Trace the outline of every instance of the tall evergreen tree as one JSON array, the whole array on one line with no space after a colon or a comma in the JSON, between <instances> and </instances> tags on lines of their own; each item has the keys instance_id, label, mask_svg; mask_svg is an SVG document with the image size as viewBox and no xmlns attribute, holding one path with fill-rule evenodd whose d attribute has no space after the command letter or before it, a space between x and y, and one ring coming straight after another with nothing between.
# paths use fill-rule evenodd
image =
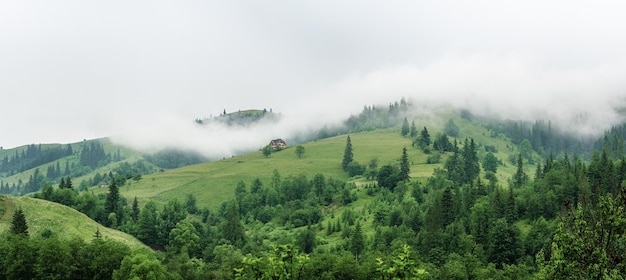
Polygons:
<instances>
[{"instance_id":1,"label":"tall evergreen tree","mask_svg":"<svg viewBox=\"0 0 626 280\"><path fill-rule=\"evenodd\" d=\"M347 170L348 165L353 161L353 154L351 140L351 139L349 135L347 137L342 164L342 167L344 171Z\"/></svg>"},{"instance_id":2,"label":"tall evergreen tree","mask_svg":"<svg viewBox=\"0 0 626 280\"><path fill-rule=\"evenodd\" d=\"M140 210L138 205L138 201L136 196L135 196L133 201L132 208L132 219L134 223L137 223L138 221Z\"/></svg>"},{"instance_id":3,"label":"tall evergreen tree","mask_svg":"<svg viewBox=\"0 0 626 280\"><path fill-rule=\"evenodd\" d=\"M158 239L159 231L157 208L156 204L152 201L148 201L140 212L138 219L138 229L137 238L146 244L151 245L155 245Z\"/></svg>"},{"instance_id":4,"label":"tall evergreen tree","mask_svg":"<svg viewBox=\"0 0 626 280\"><path fill-rule=\"evenodd\" d=\"M105 206L105 210L107 214L112 213L119 214L120 206L120 199L119 188L115 179L114 178L109 186L109 190L106 197ZM119 220L122 217L118 217Z\"/></svg>"},{"instance_id":5,"label":"tall evergreen tree","mask_svg":"<svg viewBox=\"0 0 626 280\"><path fill-rule=\"evenodd\" d=\"M423 128L420 134L420 146L422 147L429 146L431 143L431 138L429 133L426 127L423 127Z\"/></svg>"},{"instance_id":6,"label":"tall evergreen tree","mask_svg":"<svg viewBox=\"0 0 626 280\"><path fill-rule=\"evenodd\" d=\"M417 129L414 121L412 121L411 124L410 132L410 136L411 138L415 138L417 135Z\"/></svg>"},{"instance_id":7,"label":"tall evergreen tree","mask_svg":"<svg viewBox=\"0 0 626 280\"><path fill-rule=\"evenodd\" d=\"M401 135L403 136L407 136L409 134L410 130L409 124L407 119L406 116L403 120L401 130Z\"/></svg>"},{"instance_id":8,"label":"tall evergreen tree","mask_svg":"<svg viewBox=\"0 0 626 280\"><path fill-rule=\"evenodd\" d=\"M400 181L406 181L410 180L410 168L407 151L406 147L404 147L400 161L400 168L399 177Z\"/></svg>"},{"instance_id":9,"label":"tall evergreen tree","mask_svg":"<svg viewBox=\"0 0 626 280\"><path fill-rule=\"evenodd\" d=\"M513 187L518 188L525 184L528 179L528 177L523 168L523 162L521 154L518 154L517 165L517 170L513 178Z\"/></svg>"},{"instance_id":10,"label":"tall evergreen tree","mask_svg":"<svg viewBox=\"0 0 626 280\"><path fill-rule=\"evenodd\" d=\"M234 200L229 207L227 213L226 219L222 226L222 232L223 236L233 244L239 246L243 245L245 241L245 232L240 220L240 219L238 206Z\"/></svg>"},{"instance_id":11,"label":"tall evergreen tree","mask_svg":"<svg viewBox=\"0 0 626 280\"><path fill-rule=\"evenodd\" d=\"M480 167L475 144L473 139L468 140L466 137L464 144L462 155L463 163L464 167L464 179L462 183L468 184L475 180L478 176L480 172Z\"/></svg>"},{"instance_id":12,"label":"tall evergreen tree","mask_svg":"<svg viewBox=\"0 0 626 280\"><path fill-rule=\"evenodd\" d=\"M354 229L351 233L350 244L350 251L354 254L357 261L358 263L359 257L365 248L365 244L361 226L359 221L357 222Z\"/></svg>"},{"instance_id":13,"label":"tall evergreen tree","mask_svg":"<svg viewBox=\"0 0 626 280\"><path fill-rule=\"evenodd\" d=\"M11 224L10 231L13 234L28 237L29 233L28 231L28 227L25 216L23 212L22 208L19 208L14 211Z\"/></svg>"}]
</instances>

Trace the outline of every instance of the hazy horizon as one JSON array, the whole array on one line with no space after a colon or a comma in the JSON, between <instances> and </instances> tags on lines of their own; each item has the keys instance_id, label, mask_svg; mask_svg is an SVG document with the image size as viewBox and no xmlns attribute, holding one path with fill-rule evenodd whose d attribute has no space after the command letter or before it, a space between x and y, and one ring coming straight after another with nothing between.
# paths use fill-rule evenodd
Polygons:
<instances>
[{"instance_id":1,"label":"hazy horizon","mask_svg":"<svg viewBox=\"0 0 626 280\"><path fill-rule=\"evenodd\" d=\"M617 1L596 2L572 1L506 3L498 1L439 1L430 3L357 1L245 2L164 1L102 2L68 1L60 3L44 1L2 1L0 5L0 87L1 98L0 123L5 130L0 140L0 146L7 148L34 143L66 143L101 137L111 136L133 146L152 147L180 144L184 147L218 146L221 151L232 151L234 145L252 147L273 137L282 137L296 127L314 128L323 123L337 121L359 112L364 105L387 104L404 97L418 103L441 104L469 108L478 113L518 119L550 119L570 130L584 134L598 133L623 120L616 110L624 107L626 62L626 37L625 3ZM289 117L279 125L251 131L226 131L217 127L198 129L192 120L239 110L265 108Z\"/></svg>"}]
</instances>

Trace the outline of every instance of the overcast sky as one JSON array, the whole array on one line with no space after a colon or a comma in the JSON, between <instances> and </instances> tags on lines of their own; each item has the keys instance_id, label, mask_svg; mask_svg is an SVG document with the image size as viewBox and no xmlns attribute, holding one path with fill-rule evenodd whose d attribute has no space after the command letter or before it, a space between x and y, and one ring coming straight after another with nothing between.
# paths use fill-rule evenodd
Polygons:
<instances>
[{"instance_id":1,"label":"overcast sky","mask_svg":"<svg viewBox=\"0 0 626 280\"><path fill-rule=\"evenodd\" d=\"M603 129L618 120L613 110L623 103L626 89L626 4L622 1L22 1L0 0L0 146L8 148L31 143L65 143L105 136L118 136L128 142L169 145L173 143L205 144L224 137L225 131L207 129L200 132L189 124L193 119L241 109L268 108L301 122L334 120L359 111L366 104L387 104L404 96L420 102L449 102L456 106L467 106L479 111L528 118L543 116L559 119L565 124L581 114L587 122L569 125L581 130ZM287 132L272 129L271 134L238 136L255 138L247 145L255 145Z\"/></svg>"}]
</instances>

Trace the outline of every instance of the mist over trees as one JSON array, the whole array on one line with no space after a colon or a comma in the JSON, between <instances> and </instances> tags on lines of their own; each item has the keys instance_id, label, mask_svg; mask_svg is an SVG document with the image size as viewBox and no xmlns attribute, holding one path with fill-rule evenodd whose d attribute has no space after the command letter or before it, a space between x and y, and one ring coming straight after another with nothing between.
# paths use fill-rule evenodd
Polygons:
<instances>
[{"instance_id":1,"label":"mist over trees","mask_svg":"<svg viewBox=\"0 0 626 280\"><path fill-rule=\"evenodd\" d=\"M456 138L432 126L418 131L412 120L406 135L402 135L405 117L400 116L392 133L404 143L413 144L395 152L392 160L372 158L366 166L354 161L361 143L347 134L343 156L334 157L335 167L346 172L348 181L334 179L328 174L283 174L278 170L271 171L271 179L256 178L233 185L234 197L215 209L199 208L194 193L185 194L186 200L148 201L129 200L120 194L120 187L132 188L129 180L143 180L140 175L147 169L148 159L141 163L120 163L113 171L96 175L89 181L106 184L108 191L104 196L80 190L72 176L61 176L58 189L47 183L47 176L39 172L30 180L43 186L34 196L71 206L103 224L131 234L158 252L136 251L95 234L91 243L36 236L23 236L18 242L0 242L0 250L11 253L0 257L0 277L56 275L63 277L97 277L122 279L126 276L148 277L148 270L162 278L203 279L256 279L295 276L301 279L366 279L404 277L443 279L544 279L617 277L626 274L623 264L626 198L623 183L626 178L626 160L622 152L623 140L617 127L598 140L603 144L587 159L575 153L550 151L541 152L541 148L562 136L552 133L540 142L531 140L532 132L505 147L481 143L480 139L508 137L485 123L489 130L480 138L466 137L465 127L460 127ZM412 171L433 160L438 159L427 178L411 178ZM500 160L505 149L515 163ZM97 145L84 153L101 154ZM50 172L56 175L62 164L53 166ZM98 258L88 249L103 255ZM71 269L60 270L61 264ZM160 158L167 163L167 155Z\"/></svg>"}]
</instances>

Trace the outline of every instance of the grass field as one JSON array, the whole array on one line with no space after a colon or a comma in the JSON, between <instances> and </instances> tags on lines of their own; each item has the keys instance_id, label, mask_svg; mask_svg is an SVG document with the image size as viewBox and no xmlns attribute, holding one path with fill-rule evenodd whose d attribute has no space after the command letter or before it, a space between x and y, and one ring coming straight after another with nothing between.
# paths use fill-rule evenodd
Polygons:
<instances>
[{"instance_id":1,"label":"grass field","mask_svg":"<svg viewBox=\"0 0 626 280\"><path fill-rule=\"evenodd\" d=\"M92 240L97 229L101 232L103 238L109 238L126 244L132 247L146 247L139 241L130 235L113 229L107 228L95 222L85 215L71 208L55 203L43 200L27 197L0 196L0 206L6 210L0 221L0 233L8 230L12 219L12 214L14 209L21 208L24 212L29 229L30 236L40 236L44 230L48 230L61 239L79 238L88 241Z\"/></svg>"},{"instance_id":2,"label":"grass field","mask_svg":"<svg viewBox=\"0 0 626 280\"><path fill-rule=\"evenodd\" d=\"M360 185L368 182L364 177L349 178L340 165L342 160L346 142L346 134L302 144L305 148L305 154L299 160L293 146L277 152L266 158L258 151L209 163L204 163L144 176L140 182L131 182L120 189L122 195L131 200L136 196L141 204L151 199L160 204L174 198L183 201L188 194L193 194L197 200L198 207L207 207L213 211L223 202L234 198L234 190L240 180L248 185L257 177L266 185L270 184L273 170L278 170L282 178L292 175L305 174L310 180L316 174L320 173L336 179L355 182ZM400 126L394 128L351 134L354 161L367 165L371 159L377 158L379 167L385 164L394 163L399 160L403 147L407 147L411 166L411 177L422 181L431 176L435 168L441 168L443 164L426 164L427 155L420 150L411 146L412 139L400 136ZM515 167L507 163L509 154L517 152L506 138L491 138L488 130L479 124L461 118L454 114L447 113L438 116L428 115L417 116L414 120L419 130L426 125L432 137L438 132L448 118L452 118L461 128L458 141L462 142L465 137L473 137L478 146L479 158L485 154L482 146L489 145L496 146L499 152L494 154L507 165L499 167L497 175L500 183L506 186L507 181L515 171ZM94 187L89 190L101 194L107 191L107 187ZM534 167L526 167L530 171ZM445 161L445 155L441 163Z\"/></svg>"}]
</instances>

